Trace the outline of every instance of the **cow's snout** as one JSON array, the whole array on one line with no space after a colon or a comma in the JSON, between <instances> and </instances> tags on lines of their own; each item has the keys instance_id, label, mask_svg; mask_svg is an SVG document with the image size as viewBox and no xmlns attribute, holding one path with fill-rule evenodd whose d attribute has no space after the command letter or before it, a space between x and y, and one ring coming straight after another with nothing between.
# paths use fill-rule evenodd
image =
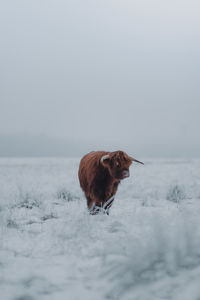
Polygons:
<instances>
[{"instance_id":1,"label":"cow's snout","mask_svg":"<svg viewBox=\"0 0 200 300\"><path fill-rule=\"evenodd\" d=\"M130 175L130 174L128 169L124 169L122 172L122 177L125 178L129 177Z\"/></svg>"}]
</instances>

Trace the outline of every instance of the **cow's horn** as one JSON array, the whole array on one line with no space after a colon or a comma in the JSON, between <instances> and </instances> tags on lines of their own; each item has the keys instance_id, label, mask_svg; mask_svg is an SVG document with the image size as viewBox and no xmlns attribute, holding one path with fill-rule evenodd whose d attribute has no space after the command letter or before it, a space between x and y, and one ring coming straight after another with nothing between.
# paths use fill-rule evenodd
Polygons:
<instances>
[{"instance_id":1,"label":"cow's horn","mask_svg":"<svg viewBox=\"0 0 200 300\"><path fill-rule=\"evenodd\" d=\"M109 155L104 155L103 157L102 155L101 162L102 162L107 159L109 159Z\"/></svg>"},{"instance_id":2,"label":"cow's horn","mask_svg":"<svg viewBox=\"0 0 200 300\"><path fill-rule=\"evenodd\" d=\"M135 159L135 158L130 157L131 160L133 161L144 165L144 163Z\"/></svg>"}]
</instances>

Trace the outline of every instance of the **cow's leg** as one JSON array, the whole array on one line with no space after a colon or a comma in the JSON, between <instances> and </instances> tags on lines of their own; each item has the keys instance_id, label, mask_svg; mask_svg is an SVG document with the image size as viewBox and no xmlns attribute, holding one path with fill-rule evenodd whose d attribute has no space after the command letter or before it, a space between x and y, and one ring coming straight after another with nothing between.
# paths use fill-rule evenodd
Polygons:
<instances>
[{"instance_id":1,"label":"cow's leg","mask_svg":"<svg viewBox=\"0 0 200 300\"><path fill-rule=\"evenodd\" d=\"M105 205L105 203L103 206L103 203L99 204L95 204L95 202L90 202L93 203L89 206L88 204L88 209L90 213L90 214L95 215L101 213L109 215L109 210L112 205L112 204L114 200L113 198L109 203Z\"/></svg>"},{"instance_id":2,"label":"cow's leg","mask_svg":"<svg viewBox=\"0 0 200 300\"><path fill-rule=\"evenodd\" d=\"M96 208L95 200L94 202L90 196L86 196L87 200L87 204L89 213L93 215L97 214L98 212Z\"/></svg>"},{"instance_id":3,"label":"cow's leg","mask_svg":"<svg viewBox=\"0 0 200 300\"><path fill-rule=\"evenodd\" d=\"M88 196L86 196L88 209L90 209L93 203L92 199Z\"/></svg>"},{"instance_id":4,"label":"cow's leg","mask_svg":"<svg viewBox=\"0 0 200 300\"><path fill-rule=\"evenodd\" d=\"M88 210L91 215L96 215L100 213L106 213L107 215L107 211L103 208L103 202L97 199L93 200L92 199L90 196L85 197L87 198L87 202Z\"/></svg>"},{"instance_id":5,"label":"cow's leg","mask_svg":"<svg viewBox=\"0 0 200 300\"><path fill-rule=\"evenodd\" d=\"M114 201L114 197L108 204L104 204L104 206L103 207L106 214L109 215L109 210L112 205Z\"/></svg>"},{"instance_id":6,"label":"cow's leg","mask_svg":"<svg viewBox=\"0 0 200 300\"><path fill-rule=\"evenodd\" d=\"M110 209L110 208L112 205L114 201L114 197L111 202L104 206L105 211L106 210Z\"/></svg>"},{"instance_id":7,"label":"cow's leg","mask_svg":"<svg viewBox=\"0 0 200 300\"><path fill-rule=\"evenodd\" d=\"M114 195L109 197L107 194L107 200L102 200L102 196L104 199L105 195L100 195L90 193L86 195L88 209L90 214L95 215L99 213L103 213L109 215L109 210L112 205L112 204L114 200Z\"/></svg>"}]
</instances>

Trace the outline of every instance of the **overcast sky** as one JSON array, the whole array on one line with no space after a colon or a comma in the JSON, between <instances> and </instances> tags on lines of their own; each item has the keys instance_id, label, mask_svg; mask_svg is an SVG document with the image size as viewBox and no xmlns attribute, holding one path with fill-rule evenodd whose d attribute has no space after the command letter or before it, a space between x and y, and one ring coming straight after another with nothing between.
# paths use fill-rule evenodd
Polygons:
<instances>
[{"instance_id":1,"label":"overcast sky","mask_svg":"<svg viewBox=\"0 0 200 300\"><path fill-rule=\"evenodd\" d=\"M17 140L18 135L33 141L32 149L34 154L34 145L43 139L43 155L50 144L44 142L46 138L53 140L79 143L77 152L100 149L113 150L122 149L144 156L200 156L200 4L200 0L49 0L2 0L0 6L0 141L4 142L4 150L3 155L12 148L13 155L18 155ZM22 155L28 154L22 142L20 150ZM4 141L15 137L12 145Z\"/></svg>"}]
</instances>

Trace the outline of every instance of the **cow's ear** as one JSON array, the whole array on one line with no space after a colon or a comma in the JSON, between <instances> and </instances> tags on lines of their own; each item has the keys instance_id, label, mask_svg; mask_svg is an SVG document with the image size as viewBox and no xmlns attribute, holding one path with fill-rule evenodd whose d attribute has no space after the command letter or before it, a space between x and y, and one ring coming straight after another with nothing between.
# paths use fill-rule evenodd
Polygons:
<instances>
[{"instance_id":1,"label":"cow's ear","mask_svg":"<svg viewBox=\"0 0 200 300\"><path fill-rule=\"evenodd\" d=\"M108 166L110 162L110 158L109 155L106 155L102 156L102 157L100 161L103 166L107 167Z\"/></svg>"}]
</instances>

